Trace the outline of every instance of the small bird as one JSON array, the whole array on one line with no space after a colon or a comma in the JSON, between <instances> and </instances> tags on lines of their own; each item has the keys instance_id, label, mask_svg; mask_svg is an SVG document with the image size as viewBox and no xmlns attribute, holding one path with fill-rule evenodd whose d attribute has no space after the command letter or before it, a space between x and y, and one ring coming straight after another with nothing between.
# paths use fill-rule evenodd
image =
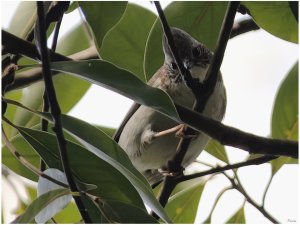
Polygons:
<instances>
[{"instance_id":1,"label":"small bird","mask_svg":"<svg viewBox=\"0 0 300 225\"><path fill-rule=\"evenodd\" d=\"M179 135L181 126L176 122L151 108L143 105L134 104L115 135L115 139L126 152L136 168L148 178L164 170L166 164L174 155L180 139L173 131L177 131ZM173 101L191 109L195 100L195 96L187 86L180 73L172 54L165 36L163 36L162 44L165 57L164 63L161 68L157 71L149 81L148 85L161 89L171 97ZM201 43L196 40L183 30L173 27L171 30L176 48L185 68L189 70L193 78L198 78L199 82L203 82L210 64L213 53ZM221 121L225 113L226 105L226 93L221 74L219 71L218 79L214 91L208 100L203 112L203 115L216 120ZM210 138L206 134L199 132L196 136L192 138L189 148L184 158L181 166L185 168L194 161L205 147Z\"/></svg>"}]
</instances>

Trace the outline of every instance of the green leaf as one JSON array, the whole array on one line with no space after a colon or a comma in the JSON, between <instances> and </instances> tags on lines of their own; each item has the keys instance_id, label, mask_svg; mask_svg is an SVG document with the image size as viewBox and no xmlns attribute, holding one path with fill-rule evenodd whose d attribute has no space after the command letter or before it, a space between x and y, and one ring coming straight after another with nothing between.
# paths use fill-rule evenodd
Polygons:
<instances>
[{"instance_id":1,"label":"green leaf","mask_svg":"<svg viewBox=\"0 0 300 225\"><path fill-rule=\"evenodd\" d=\"M93 32L95 44L99 50L102 44L103 39L109 30L111 30L114 25L119 21L123 14L127 6L127 2L118 1L114 2L105 1L99 2L83 1L79 1L78 3L90 27Z\"/></svg>"},{"instance_id":2,"label":"green leaf","mask_svg":"<svg viewBox=\"0 0 300 225\"><path fill-rule=\"evenodd\" d=\"M35 23L37 17L36 8L36 2L32 1L24 1L20 2L18 7L10 23L8 31L13 34L21 38L25 38L32 29Z\"/></svg>"},{"instance_id":3,"label":"green leaf","mask_svg":"<svg viewBox=\"0 0 300 225\"><path fill-rule=\"evenodd\" d=\"M11 99L19 102L22 97L22 90L15 90L7 93L5 93L5 98ZM17 109L18 108L12 105L8 104L7 107L5 114L5 116L8 120L13 121L14 116ZM5 131L8 138L11 138L16 131L15 131L13 127L5 123L3 123L3 127Z\"/></svg>"},{"instance_id":4,"label":"green leaf","mask_svg":"<svg viewBox=\"0 0 300 225\"><path fill-rule=\"evenodd\" d=\"M225 150L225 147L215 140L211 139L205 148L206 151L213 156L222 161L228 164L229 164L229 162L227 154Z\"/></svg>"},{"instance_id":5,"label":"green leaf","mask_svg":"<svg viewBox=\"0 0 300 225\"><path fill-rule=\"evenodd\" d=\"M19 175L33 181L37 181L38 180L38 176L21 163L15 157L6 146L2 146L2 163L5 165L10 169ZM37 167L38 168L40 164L40 157L34 150L21 136L22 135L18 135L11 139L12 143L20 154L28 161L33 165Z\"/></svg>"},{"instance_id":6,"label":"green leaf","mask_svg":"<svg viewBox=\"0 0 300 225\"><path fill-rule=\"evenodd\" d=\"M114 133L116 132L116 128L109 127L97 125L94 126L96 127L100 130L104 132L106 134L111 137L113 137Z\"/></svg>"},{"instance_id":7,"label":"green leaf","mask_svg":"<svg viewBox=\"0 0 300 225\"><path fill-rule=\"evenodd\" d=\"M268 32L284 40L296 43L298 43L298 24L293 14L287 1L273 1L269 2L261 1L251 1L247 2L242 2L249 10L253 18L258 25L259 26Z\"/></svg>"},{"instance_id":8,"label":"green leaf","mask_svg":"<svg viewBox=\"0 0 300 225\"><path fill-rule=\"evenodd\" d=\"M75 176L82 182L96 185L98 189L91 190L90 193L105 199L112 199L134 204L142 208L143 208L143 204L138 194L128 180L119 172L107 163L99 158L84 148L74 143L67 141L68 154L70 165ZM55 135L44 132L22 127L18 127L18 129L21 134L34 148L41 156L50 168L55 168L62 170L59 151L58 152L57 141Z\"/></svg>"},{"instance_id":9,"label":"green leaf","mask_svg":"<svg viewBox=\"0 0 300 225\"><path fill-rule=\"evenodd\" d=\"M298 61L293 67L284 80L281 85L278 91L275 101L273 109L272 118L272 137L274 138L294 140L298 140ZM283 164L288 163L297 163L298 160L291 159L287 157L281 157L271 162L272 166L272 173L273 175L281 168Z\"/></svg>"},{"instance_id":10,"label":"green leaf","mask_svg":"<svg viewBox=\"0 0 300 225\"><path fill-rule=\"evenodd\" d=\"M118 24L105 36L100 52L103 59L111 62L116 65L129 71L138 76L141 80L145 81L145 78L143 68L143 62L146 43L150 30L155 20L156 16L150 11L140 6L133 4L128 4L125 12L122 18Z\"/></svg>"},{"instance_id":11,"label":"green leaf","mask_svg":"<svg viewBox=\"0 0 300 225\"><path fill-rule=\"evenodd\" d=\"M226 10L227 6L227 2L199 1L191 2L193 1L181 1L179 2L173 2L166 7L164 11L169 24L171 26L177 27L184 30L197 40L205 44L209 48L213 51L215 46ZM161 65L163 65L164 58L162 48L162 30L160 21L157 19L152 29L147 42L146 52L145 53L144 70L148 81Z\"/></svg>"},{"instance_id":12,"label":"green leaf","mask_svg":"<svg viewBox=\"0 0 300 225\"><path fill-rule=\"evenodd\" d=\"M159 222L156 220L145 211L133 205L124 203L117 201L106 201L104 202L103 203L103 207L102 205L100 206L113 223L122 223L141 224L139 223L146 224L155 224Z\"/></svg>"},{"instance_id":13,"label":"green leaf","mask_svg":"<svg viewBox=\"0 0 300 225\"><path fill-rule=\"evenodd\" d=\"M178 115L172 101L168 95L163 91L159 89L149 86L144 83L134 75L127 71L114 66L114 65L104 61L100 60L88 60L83 62L53 62L51 66L53 70L61 71L72 74L76 76L98 85L102 86L132 99L137 102L154 108L163 113L169 115L173 118L178 119Z\"/></svg>"},{"instance_id":14,"label":"green leaf","mask_svg":"<svg viewBox=\"0 0 300 225\"><path fill-rule=\"evenodd\" d=\"M204 183L200 183L195 185L191 186L184 190L177 193L170 198L165 208L170 218L172 219L173 223L194 223L197 212L198 207L202 192L204 188Z\"/></svg>"},{"instance_id":15,"label":"green leaf","mask_svg":"<svg viewBox=\"0 0 300 225\"><path fill-rule=\"evenodd\" d=\"M71 224L79 223L81 219L81 217L76 205L74 204L76 203L70 202L67 207L62 210L54 216L54 219L57 223L62 224L72 223ZM90 211L89 212L90 214Z\"/></svg>"},{"instance_id":16,"label":"green leaf","mask_svg":"<svg viewBox=\"0 0 300 225\"><path fill-rule=\"evenodd\" d=\"M226 223L227 224L245 224L246 220L245 219L244 208L244 204Z\"/></svg>"},{"instance_id":17,"label":"green leaf","mask_svg":"<svg viewBox=\"0 0 300 225\"><path fill-rule=\"evenodd\" d=\"M54 190L42 195L36 199L29 205L24 214L23 214L17 219L16 223L21 223L25 224L34 222L34 217L45 207L56 199L62 196L71 194L69 190L69 189L62 188L60 189Z\"/></svg>"}]
</instances>

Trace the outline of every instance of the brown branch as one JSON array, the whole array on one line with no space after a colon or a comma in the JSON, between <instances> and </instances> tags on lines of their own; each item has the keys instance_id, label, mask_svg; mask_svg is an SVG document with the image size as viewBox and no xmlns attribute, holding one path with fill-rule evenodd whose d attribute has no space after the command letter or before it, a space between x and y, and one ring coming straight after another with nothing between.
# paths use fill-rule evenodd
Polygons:
<instances>
[{"instance_id":1,"label":"brown branch","mask_svg":"<svg viewBox=\"0 0 300 225\"><path fill-rule=\"evenodd\" d=\"M201 85L192 80L193 81L192 85L186 84L193 92L196 98L196 101L193 108L196 111L202 113L209 98L213 92L215 88L217 81L225 50L229 39L235 16L237 10L239 6L239 2L230 2L227 9L220 32L220 34L216 46L216 50L211 63L207 72L205 81ZM174 156L168 163L167 167L170 172L178 172L181 168L181 164L188 149L191 139L186 139L182 138L179 143L177 147L176 152ZM160 203L164 206L169 198L173 189L174 189L177 183L175 177L167 176L164 181L161 193L160 192L159 199ZM160 18L165 32L167 31L168 25L165 18L162 10L157 7ZM185 134L190 135L196 134L192 128L186 128ZM168 41L170 48L173 55L175 50L171 48L170 42ZM177 64L179 66L178 61Z\"/></svg>"},{"instance_id":2,"label":"brown branch","mask_svg":"<svg viewBox=\"0 0 300 225\"><path fill-rule=\"evenodd\" d=\"M227 175L224 172L224 175L228 178L232 185L234 189L235 189L241 193L245 198L247 201L248 202L252 205L259 211L268 219L272 222L276 224L280 223L271 215L266 211L264 207L257 204L246 192L239 182L237 182L232 178L231 178Z\"/></svg>"},{"instance_id":3,"label":"brown branch","mask_svg":"<svg viewBox=\"0 0 300 225\"><path fill-rule=\"evenodd\" d=\"M237 169L242 167L254 165L259 165L268 162L277 158L278 157L272 156L262 156L254 159L247 160L247 161L234 164L228 165L222 167L218 167L210 169L206 171L203 171L201 172L183 176L175 177L175 179L177 182L177 183L201 177L212 174L223 172L227 170L233 169Z\"/></svg>"},{"instance_id":4,"label":"brown branch","mask_svg":"<svg viewBox=\"0 0 300 225\"><path fill-rule=\"evenodd\" d=\"M193 128L200 131L204 132L212 138L218 141L223 145L231 146L237 148L247 151L250 153L255 153L267 155L280 156L286 156L294 158L298 158L298 142L296 141L274 139L257 136L223 124L219 122L212 119L206 117L183 106L179 105L175 103L176 108L181 119L183 123L188 124Z\"/></svg>"}]
</instances>

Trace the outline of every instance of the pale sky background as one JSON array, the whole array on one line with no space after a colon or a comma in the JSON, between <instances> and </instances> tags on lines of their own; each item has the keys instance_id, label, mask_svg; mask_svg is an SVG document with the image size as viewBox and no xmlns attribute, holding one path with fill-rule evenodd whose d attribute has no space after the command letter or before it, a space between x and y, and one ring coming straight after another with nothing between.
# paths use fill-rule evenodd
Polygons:
<instances>
[{"instance_id":1,"label":"pale sky background","mask_svg":"<svg viewBox=\"0 0 300 225\"><path fill-rule=\"evenodd\" d=\"M273 103L277 89L287 73L298 59L298 45L287 42L275 37L264 31L260 30L236 37L229 41L221 70L227 91L228 104L224 123L248 132L267 137L270 133L270 124ZM93 85L75 108L71 111L71 115L92 123L117 127L133 101L103 88ZM298 167L294 165L285 165L274 177L266 199L266 209L278 220L283 223L294 221L299 222L298 212L299 208L298 202L299 198L298 191ZM260 204L262 196L270 174L270 165L264 165L247 167L239 170L240 180L250 196ZM198 212L197 221L201 222L206 218L212 206L215 197L219 191L229 184L223 176L219 175L205 186ZM212 223L224 223L243 203L243 197L235 191L228 191L221 199L219 206L215 209L212 219ZM7 189L7 184L3 182L2 189L4 211L6 222L10 222L14 217L10 212L15 202ZM271 223L251 205L246 203L245 211L247 223ZM13 1L2 3L2 27L6 28L17 4ZM60 35L66 32L75 21L79 21L80 17L77 11L64 16ZM239 162L245 159L247 153L241 150L226 148L231 162ZM144 6L156 12L154 6L148 2L139 2ZM210 157L206 154L202 154L200 160L212 161ZM22 186L16 177L13 181L18 186ZM99 101L103 107L96 108L91 106L99 105Z\"/></svg>"}]
</instances>

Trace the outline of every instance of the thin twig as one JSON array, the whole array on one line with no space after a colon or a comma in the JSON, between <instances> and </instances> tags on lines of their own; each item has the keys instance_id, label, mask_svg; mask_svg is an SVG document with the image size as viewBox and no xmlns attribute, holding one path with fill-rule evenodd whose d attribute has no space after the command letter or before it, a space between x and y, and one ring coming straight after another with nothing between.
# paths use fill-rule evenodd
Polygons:
<instances>
[{"instance_id":1,"label":"thin twig","mask_svg":"<svg viewBox=\"0 0 300 225\"><path fill-rule=\"evenodd\" d=\"M229 187L224 188L219 194L218 192L218 194L215 201L213 206L210 212L208 218L204 221L206 221L210 218L211 218L213 212L219 200L226 191L233 189L233 187L231 186Z\"/></svg>"},{"instance_id":2,"label":"thin twig","mask_svg":"<svg viewBox=\"0 0 300 225\"><path fill-rule=\"evenodd\" d=\"M218 167L214 168L204 171L198 173L194 173L194 174L177 177L174 179L178 182L177 183L201 177L212 174L223 172L227 170L233 169L237 169L243 167L253 165L259 165L275 159L278 157L270 156L262 156L257 158L248 160L247 161L234 164L228 165L222 167Z\"/></svg>"},{"instance_id":3,"label":"thin twig","mask_svg":"<svg viewBox=\"0 0 300 225\"><path fill-rule=\"evenodd\" d=\"M268 191L271 184L274 176L272 175L271 175L266 187L266 188L263 194L262 201L262 207L266 206L265 205L265 202Z\"/></svg>"},{"instance_id":4,"label":"thin twig","mask_svg":"<svg viewBox=\"0 0 300 225\"><path fill-rule=\"evenodd\" d=\"M37 4L38 19L39 27L39 40L38 42L41 53L42 64L44 80L48 98L52 116L54 121L54 130L56 134L59 149L62 163L62 166L66 176L71 192L78 192L78 190L72 174L71 168L69 163L67 150L66 146L66 142L64 138L61 121L61 111L57 99L52 79L50 68L49 58L48 54L46 34L43 2L38 1ZM80 196L73 196L78 208L85 223L92 223L88 212L84 206Z\"/></svg>"},{"instance_id":5,"label":"thin twig","mask_svg":"<svg viewBox=\"0 0 300 225\"><path fill-rule=\"evenodd\" d=\"M256 203L246 192L240 184L240 183L235 181L235 180L224 173L224 175L228 178L232 185L234 189L236 189L238 191L244 196L248 203L249 203L255 207L258 210L268 219L272 222L276 224L280 223L271 215L261 206Z\"/></svg>"}]
</instances>

